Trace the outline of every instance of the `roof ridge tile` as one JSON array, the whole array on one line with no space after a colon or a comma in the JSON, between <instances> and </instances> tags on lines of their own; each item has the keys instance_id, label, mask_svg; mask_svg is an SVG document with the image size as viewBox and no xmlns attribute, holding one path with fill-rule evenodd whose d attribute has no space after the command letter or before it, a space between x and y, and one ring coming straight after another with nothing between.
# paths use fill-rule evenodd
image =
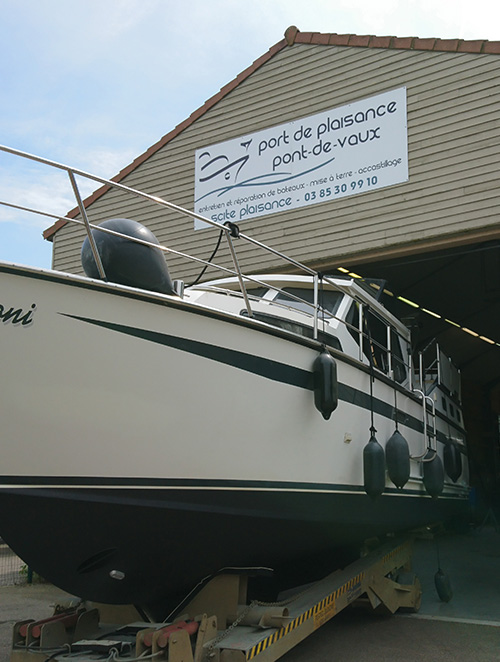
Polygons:
<instances>
[{"instance_id":1,"label":"roof ridge tile","mask_svg":"<svg viewBox=\"0 0 500 662\"><path fill-rule=\"evenodd\" d=\"M416 50L433 50L436 42L436 38L414 38L412 49Z\"/></svg>"},{"instance_id":2,"label":"roof ridge tile","mask_svg":"<svg viewBox=\"0 0 500 662\"><path fill-rule=\"evenodd\" d=\"M485 42L485 40L460 40L458 47L457 52L481 53Z\"/></svg>"},{"instance_id":3,"label":"roof ridge tile","mask_svg":"<svg viewBox=\"0 0 500 662\"><path fill-rule=\"evenodd\" d=\"M319 45L330 45L360 47L421 50L426 51L483 53L500 54L500 41L451 39L407 37L347 34L311 32L302 32L292 25L285 33L286 40L288 45L303 43Z\"/></svg>"}]
</instances>

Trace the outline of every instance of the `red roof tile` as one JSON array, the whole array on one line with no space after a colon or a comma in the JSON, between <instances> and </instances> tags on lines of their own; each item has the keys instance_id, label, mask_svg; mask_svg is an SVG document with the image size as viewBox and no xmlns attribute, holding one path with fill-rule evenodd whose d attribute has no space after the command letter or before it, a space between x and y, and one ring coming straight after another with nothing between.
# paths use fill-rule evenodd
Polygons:
<instances>
[{"instance_id":1,"label":"red roof tile","mask_svg":"<svg viewBox=\"0 0 500 662\"><path fill-rule=\"evenodd\" d=\"M452 52L457 51L460 41L457 39L451 40L437 39L434 46L434 50L439 51L450 51Z\"/></svg>"},{"instance_id":2,"label":"red roof tile","mask_svg":"<svg viewBox=\"0 0 500 662\"><path fill-rule=\"evenodd\" d=\"M319 33L317 36L317 43L320 44L327 45L329 44L330 34L326 33Z\"/></svg>"},{"instance_id":3,"label":"red roof tile","mask_svg":"<svg viewBox=\"0 0 500 662\"><path fill-rule=\"evenodd\" d=\"M290 26L285 32L284 34L287 45L291 46L294 42L298 32L299 32L298 28L295 26Z\"/></svg>"},{"instance_id":4,"label":"red roof tile","mask_svg":"<svg viewBox=\"0 0 500 662\"><path fill-rule=\"evenodd\" d=\"M392 37L388 36L384 37L380 37L372 36L369 43L369 47L374 48L391 48L391 43Z\"/></svg>"},{"instance_id":5,"label":"red roof tile","mask_svg":"<svg viewBox=\"0 0 500 662\"><path fill-rule=\"evenodd\" d=\"M483 45L482 53L495 54L500 54L500 41L485 41Z\"/></svg>"},{"instance_id":6,"label":"red roof tile","mask_svg":"<svg viewBox=\"0 0 500 662\"><path fill-rule=\"evenodd\" d=\"M474 40L449 40L429 38L405 37L365 35L307 32L301 32L294 26L290 26L285 32L284 39L277 43L188 117L117 174L111 181L119 182L171 140L177 136L259 68L282 50L295 44L308 44L329 46L371 48L383 48L397 50L414 50L469 53L483 53L500 55L500 41ZM109 185L104 185L83 201L86 207L98 199L109 189ZM43 232L44 239L52 240L54 234L67 223L60 220ZM79 209L75 208L66 215L71 218L78 215Z\"/></svg>"},{"instance_id":7,"label":"red roof tile","mask_svg":"<svg viewBox=\"0 0 500 662\"><path fill-rule=\"evenodd\" d=\"M332 34L329 43L331 45L343 46L347 46L352 35L348 34L342 35L336 34Z\"/></svg>"},{"instance_id":8,"label":"red roof tile","mask_svg":"<svg viewBox=\"0 0 500 662\"><path fill-rule=\"evenodd\" d=\"M478 40L474 41L460 41L457 51L461 52L476 53L481 53L484 46L485 42L484 40Z\"/></svg>"},{"instance_id":9,"label":"red roof tile","mask_svg":"<svg viewBox=\"0 0 500 662\"><path fill-rule=\"evenodd\" d=\"M296 35L293 43L306 43L308 44L312 42L313 36L313 35L317 33L305 32L301 32L299 31ZM289 44L292 45L294 44Z\"/></svg>"},{"instance_id":10,"label":"red roof tile","mask_svg":"<svg viewBox=\"0 0 500 662\"><path fill-rule=\"evenodd\" d=\"M413 42L413 48L416 50L434 50L435 42L436 44L436 39L423 39L415 38Z\"/></svg>"},{"instance_id":11,"label":"red roof tile","mask_svg":"<svg viewBox=\"0 0 500 662\"><path fill-rule=\"evenodd\" d=\"M409 49L413 48L414 37L406 37L402 38L398 37L393 37L391 44L391 48L399 50L400 49Z\"/></svg>"}]
</instances>

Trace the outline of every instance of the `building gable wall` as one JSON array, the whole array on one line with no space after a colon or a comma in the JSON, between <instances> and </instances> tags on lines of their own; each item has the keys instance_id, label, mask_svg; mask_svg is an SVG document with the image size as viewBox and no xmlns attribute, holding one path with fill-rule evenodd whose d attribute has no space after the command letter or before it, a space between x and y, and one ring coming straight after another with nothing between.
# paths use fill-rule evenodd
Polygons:
<instances>
[{"instance_id":1,"label":"building gable wall","mask_svg":"<svg viewBox=\"0 0 500 662\"><path fill-rule=\"evenodd\" d=\"M194 156L197 149L337 107L399 87L407 86L408 118L409 181L386 188L244 221L241 230L304 263L334 265L378 251L405 250L411 246L471 236L499 234L500 178L497 165L500 152L500 85L497 55L296 44L277 53L218 102L124 178L121 183L157 195L192 210L194 198ZM123 215L145 223L166 246L204 258L208 257L218 237L215 230L193 231L193 221L111 189L90 205L87 212L92 223ZM67 224L54 235L54 268L81 274L79 253L83 237L81 229ZM276 258L258 256L253 248L235 243L243 270L255 272L282 268ZM169 262L173 276L191 280L201 268L174 256ZM228 250L222 247L217 260L230 267Z\"/></svg>"}]
</instances>

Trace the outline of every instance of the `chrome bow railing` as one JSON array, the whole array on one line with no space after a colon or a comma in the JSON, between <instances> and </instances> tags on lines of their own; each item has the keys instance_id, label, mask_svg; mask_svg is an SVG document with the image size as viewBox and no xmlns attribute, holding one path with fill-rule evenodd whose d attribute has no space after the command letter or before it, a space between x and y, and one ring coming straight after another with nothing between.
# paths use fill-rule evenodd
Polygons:
<instances>
[{"instance_id":1,"label":"chrome bow railing","mask_svg":"<svg viewBox=\"0 0 500 662\"><path fill-rule=\"evenodd\" d=\"M314 290L314 338L318 337L318 327L320 316L319 296L320 282L320 274L306 265L270 247L242 232L237 224L229 223L223 224L161 198L73 167L0 144L0 151L67 172L77 205L82 219L59 215L1 200L0 205L43 216L52 219L84 226L89 240L93 256L101 278L106 281L106 274L91 229L119 236L124 236L117 232L92 224L89 219L86 207L77 183L76 176L84 178L146 200L185 216L201 221L223 233L228 245L233 264L233 269L189 255L163 245L152 244L140 239L126 236L128 240L141 244L154 246L164 252L220 270L225 274L237 277L248 315L253 316L250 300L247 293L246 282L256 283L267 287L271 286L243 273L240 267L234 242L235 238L248 243L281 259L302 273L312 277ZM342 290L342 286L325 276L321 276L323 282L327 282Z\"/></svg>"}]
</instances>

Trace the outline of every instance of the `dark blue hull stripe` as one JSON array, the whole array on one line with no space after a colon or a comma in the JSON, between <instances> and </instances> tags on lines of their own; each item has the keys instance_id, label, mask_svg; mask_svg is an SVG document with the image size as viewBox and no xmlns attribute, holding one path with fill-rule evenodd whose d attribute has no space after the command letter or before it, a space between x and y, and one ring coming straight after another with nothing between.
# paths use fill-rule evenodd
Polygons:
<instances>
[{"instance_id":1,"label":"dark blue hull stripe","mask_svg":"<svg viewBox=\"0 0 500 662\"><path fill-rule=\"evenodd\" d=\"M269 359L254 356L250 354L180 337L118 324L71 315L65 314L64 315L87 323L182 351L227 365L279 382L310 390L313 389L312 373L304 370Z\"/></svg>"},{"instance_id":2,"label":"dark blue hull stripe","mask_svg":"<svg viewBox=\"0 0 500 662\"><path fill-rule=\"evenodd\" d=\"M67 317L116 332L166 346L243 370L277 382L313 391L313 378L312 371L308 371L272 360L254 356L247 353L189 339L115 323L78 316L60 313ZM340 400L370 411L372 406L375 413L393 421L396 419L395 408L386 402L375 397L371 399L369 394L342 383L338 383L338 396ZM423 421L399 410L397 414L398 423L418 432L423 432ZM445 444L448 438L438 431L438 440Z\"/></svg>"},{"instance_id":3,"label":"dark blue hull stripe","mask_svg":"<svg viewBox=\"0 0 500 662\"><path fill-rule=\"evenodd\" d=\"M28 491L37 490L72 490L94 488L97 492L111 488L118 491L122 489L131 494L130 490L147 493L148 490L167 490L200 492L218 490L226 490L232 492L250 491L265 492L279 492L338 493L359 493L365 495L365 491L363 485L356 485L321 483L306 483L302 482L219 479L185 479L125 477L32 476L0 476L0 491L14 488ZM385 495L416 496L422 496L422 490L409 488L398 489L394 487L387 487L383 490ZM467 490L458 487L459 492L441 495L451 498L464 498L467 494Z\"/></svg>"}]
</instances>

